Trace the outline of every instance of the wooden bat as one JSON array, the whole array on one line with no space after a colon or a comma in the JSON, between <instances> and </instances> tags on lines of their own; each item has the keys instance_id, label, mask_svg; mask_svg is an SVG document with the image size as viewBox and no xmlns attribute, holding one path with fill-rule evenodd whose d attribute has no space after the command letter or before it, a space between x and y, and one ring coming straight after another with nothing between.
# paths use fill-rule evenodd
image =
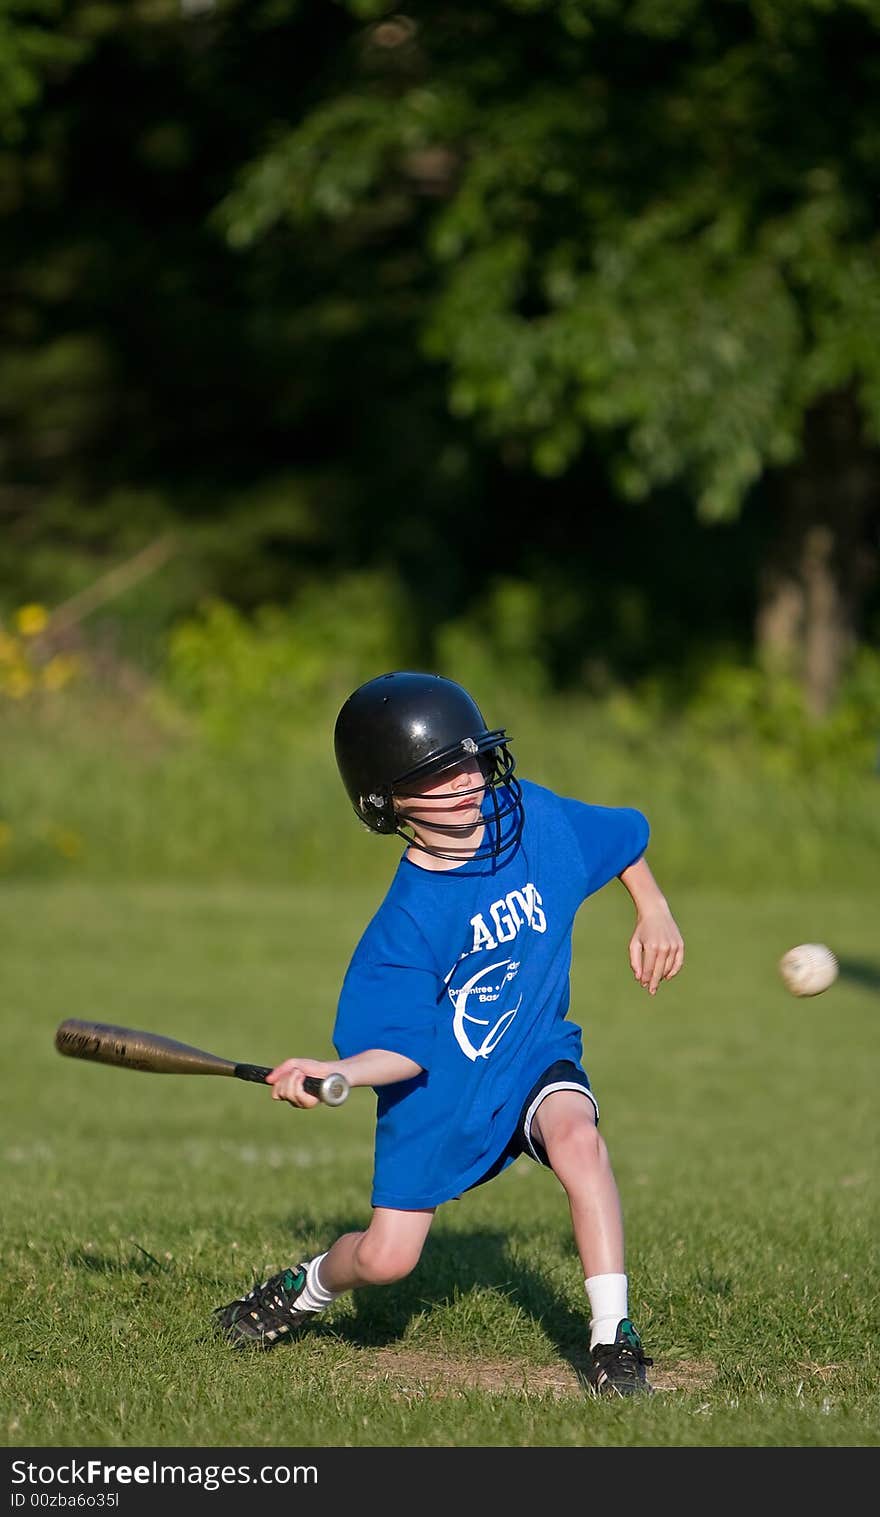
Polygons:
<instances>
[{"instance_id":1,"label":"wooden bat","mask_svg":"<svg viewBox=\"0 0 880 1517\"><path fill-rule=\"evenodd\" d=\"M263 1084L272 1067L238 1063L156 1033L71 1018L61 1022L55 1034L55 1047L62 1055L148 1072L227 1076ZM304 1088L327 1105L338 1106L347 1099L350 1086L343 1075L335 1073L322 1078L310 1076L304 1078Z\"/></svg>"}]
</instances>

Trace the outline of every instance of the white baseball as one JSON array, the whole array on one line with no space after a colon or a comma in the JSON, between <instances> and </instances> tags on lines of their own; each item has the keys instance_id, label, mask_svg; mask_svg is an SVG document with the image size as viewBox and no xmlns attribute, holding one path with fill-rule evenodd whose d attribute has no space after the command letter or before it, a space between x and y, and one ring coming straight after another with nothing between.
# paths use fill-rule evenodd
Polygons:
<instances>
[{"instance_id":1,"label":"white baseball","mask_svg":"<svg viewBox=\"0 0 880 1517\"><path fill-rule=\"evenodd\" d=\"M838 976L838 961L834 953L824 944L806 943L792 948L783 955L779 962L779 971L786 988L795 996L812 996L827 990Z\"/></svg>"}]
</instances>

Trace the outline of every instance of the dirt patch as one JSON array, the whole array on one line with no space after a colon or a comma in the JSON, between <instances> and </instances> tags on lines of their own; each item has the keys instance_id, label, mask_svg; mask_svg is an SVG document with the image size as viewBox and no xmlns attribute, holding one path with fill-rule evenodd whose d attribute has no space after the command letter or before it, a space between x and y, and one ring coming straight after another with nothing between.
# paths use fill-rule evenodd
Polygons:
<instances>
[{"instance_id":1,"label":"dirt patch","mask_svg":"<svg viewBox=\"0 0 880 1517\"><path fill-rule=\"evenodd\" d=\"M449 1396L475 1389L498 1394L544 1396L582 1399L585 1393L583 1376L587 1362L550 1366L536 1366L520 1361L453 1359L410 1350L363 1350L359 1356L359 1369L366 1380L385 1382L393 1393L403 1396ZM705 1390L713 1382L716 1372L715 1365L709 1361L680 1361L667 1367L657 1362L649 1373L650 1382L657 1392Z\"/></svg>"}]
</instances>

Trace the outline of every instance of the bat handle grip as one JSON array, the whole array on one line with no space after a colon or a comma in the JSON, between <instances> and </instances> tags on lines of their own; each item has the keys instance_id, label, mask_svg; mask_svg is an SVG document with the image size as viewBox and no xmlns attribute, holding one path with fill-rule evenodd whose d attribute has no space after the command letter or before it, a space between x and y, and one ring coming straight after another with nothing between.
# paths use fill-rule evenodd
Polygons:
<instances>
[{"instance_id":1,"label":"bat handle grip","mask_svg":"<svg viewBox=\"0 0 880 1517\"><path fill-rule=\"evenodd\" d=\"M316 1096L325 1104L332 1106L340 1105L347 1099L350 1087L344 1076L338 1073L334 1073L324 1077L304 1076L303 1085L306 1092Z\"/></svg>"},{"instance_id":2,"label":"bat handle grip","mask_svg":"<svg viewBox=\"0 0 880 1517\"><path fill-rule=\"evenodd\" d=\"M306 1092L316 1096L325 1104L332 1106L341 1105L348 1097L350 1086L345 1077L339 1073L333 1073L325 1077L305 1076L303 1082ZM235 1076L240 1079L257 1083L264 1083L271 1070L271 1066L258 1066L246 1064L237 1064L234 1069Z\"/></svg>"}]
</instances>

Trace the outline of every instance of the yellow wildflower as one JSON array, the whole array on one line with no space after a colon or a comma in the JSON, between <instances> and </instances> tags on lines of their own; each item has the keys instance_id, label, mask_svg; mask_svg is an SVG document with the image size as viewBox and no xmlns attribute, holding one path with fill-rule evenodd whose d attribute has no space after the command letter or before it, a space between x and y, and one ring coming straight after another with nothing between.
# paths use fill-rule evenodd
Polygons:
<instances>
[{"instance_id":1,"label":"yellow wildflower","mask_svg":"<svg viewBox=\"0 0 880 1517\"><path fill-rule=\"evenodd\" d=\"M19 608L16 614L16 622L19 632L26 637L35 636L45 630L49 620L49 614L44 606L34 603L29 603Z\"/></svg>"}]
</instances>

